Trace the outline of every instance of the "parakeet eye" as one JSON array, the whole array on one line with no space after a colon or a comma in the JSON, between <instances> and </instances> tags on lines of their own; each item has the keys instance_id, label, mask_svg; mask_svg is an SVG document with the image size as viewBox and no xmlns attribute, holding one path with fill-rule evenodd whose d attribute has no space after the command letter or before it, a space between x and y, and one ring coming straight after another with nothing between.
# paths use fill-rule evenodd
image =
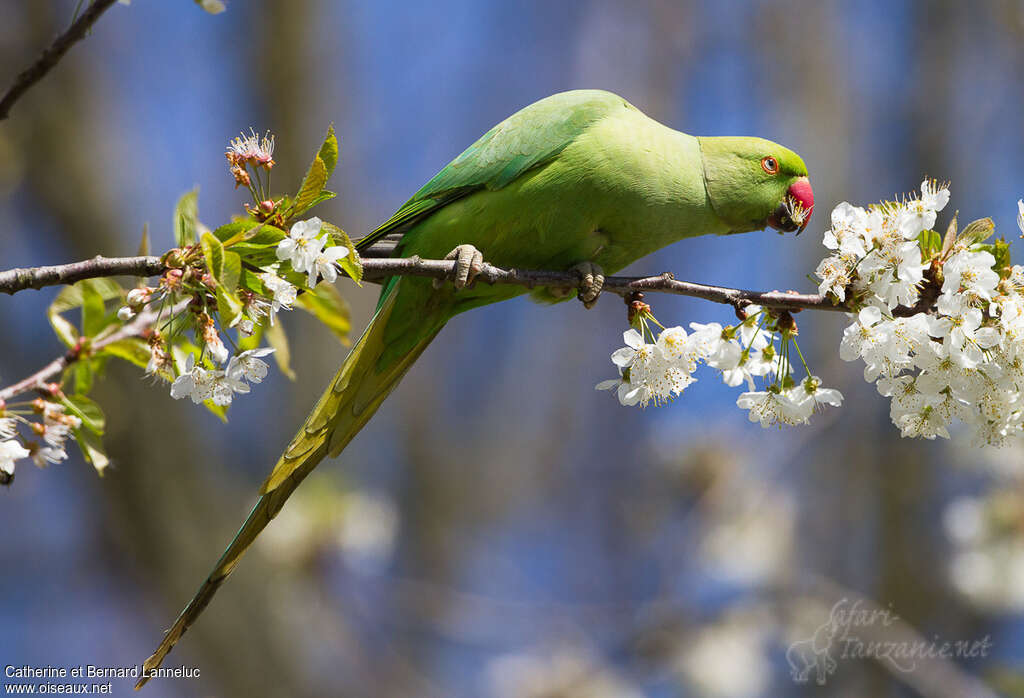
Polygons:
<instances>
[{"instance_id":1,"label":"parakeet eye","mask_svg":"<svg viewBox=\"0 0 1024 698\"><path fill-rule=\"evenodd\" d=\"M778 162L773 156L767 156L761 159L761 165L765 172L771 175L777 174L779 170Z\"/></svg>"}]
</instances>

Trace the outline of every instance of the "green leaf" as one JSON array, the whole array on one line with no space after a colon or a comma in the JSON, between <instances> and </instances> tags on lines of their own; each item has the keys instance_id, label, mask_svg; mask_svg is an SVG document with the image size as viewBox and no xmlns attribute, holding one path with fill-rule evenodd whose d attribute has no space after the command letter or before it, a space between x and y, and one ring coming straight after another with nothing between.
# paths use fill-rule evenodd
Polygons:
<instances>
[{"instance_id":1,"label":"green leaf","mask_svg":"<svg viewBox=\"0 0 1024 698\"><path fill-rule=\"evenodd\" d=\"M363 270L360 258L355 248L354 244L346 233L338 227L329 223L323 223L322 228L326 230L336 244L343 245L349 250L349 254L338 262L344 272L360 285L363 275Z\"/></svg>"},{"instance_id":2,"label":"green leaf","mask_svg":"<svg viewBox=\"0 0 1024 698\"><path fill-rule=\"evenodd\" d=\"M218 285L216 289L217 306L222 324L226 327L234 327L241 318L244 309L242 304L236 296L222 285Z\"/></svg>"},{"instance_id":3,"label":"green leaf","mask_svg":"<svg viewBox=\"0 0 1024 698\"><path fill-rule=\"evenodd\" d=\"M331 175L337 163L339 154L339 148L333 125L332 123L328 129L325 139L319 151L318 156L325 164L327 177Z\"/></svg>"},{"instance_id":4,"label":"green leaf","mask_svg":"<svg viewBox=\"0 0 1024 698\"><path fill-rule=\"evenodd\" d=\"M286 235L285 231L271 225L248 220L236 221L219 227L212 232L224 244L225 248L230 248L244 254L240 246L245 245L252 248L260 248L277 245Z\"/></svg>"},{"instance_id":5,"label":"green leaf","mask_svg":"<svg viewBox=\"0 0 1024 698\"><path fill-rule=\"evenodd\" d=\"M307 210L312 208L326 201L334 198L338 195L334 192L326 190L322 190L314 199L307 208Z\"/></svg>"},{"instance_id":6,"label":"green leaf","mask_svg":"<svg viewBox=\"0 0 1024 698\"><path fill-rule=\"evenodd\" d=\"M335 334L344 345L348 346L350 342L348 336L351 329L351 320L349 306L335 286L327 283L321 283L311 292L301 294L297 299L296 304L316 317Z\"/></svg>"},{"instance_id":7,"label":"green leaf","mask_svg":"<svg viewBox=\"0 0 1024 698\"><path fill-rule=\"evenodd\" d=\"M73 347L77 343L79 335L77 330L71 322L58 313L48 312L48 318L57 336L66 346Z\"/></svg>"},{"instance_id":8,"label":"green leaf","mask_svg":"<svg viewBox=\"0 0 1024 698\"><path fill-rule=\"evenodd\" d=\"M235 292L237 289L242 270L241 257L235 252L229 250L224 252L224 264L221 278L219 280L228 291Z\"/></svg>"},{"instance_id":9,"label":"green leaf","mask_svg":"<svg viewBox=\"0 0 1024 698\"><path fill-rule=\"evenodd\" d=\"M195 243L197 239L197 228L198 216L197 201L198 189L194 189L182 196L177 203L174 213L173 226L177 247L184 247Z\"/></svg>"},{"instance_id":10,"label":"green leaf","mask_svg":"<svg viewBox=\"0 0 1024 698\"><path fill-rule=\"evenodd\" d=\"M72 371L74 380L73 387L74 392L78 394L84 394L90 392L93 386L96 372L93 368L100 363L90 360L79 360L73 367Z\"/></svg>"},{"instance_id":11,"label":"green leaf","mask_svg":"<svg viewBox=\"0 0 1024 698\"><path fill-rule=\"evenodd\" d=\"M200 240L201 247L209 270L212 275L219 283L223 275L224 259L224 248L221 242L211 233L204 233Z\"/></svg>"},{"instance_id":12,"label":"green leaf","mask_svg":"<svg viewBox=\"0 0 1024 698\"><path fill-rule=\"evenodd\" d=\"M242 234L251 228L260 226L257 222L250 220L238 220L220 226L213 230L212 234L219 239L222 243L226 243L234 237Z\"/></svg>"},{"instance_id":13,"label":"green leaf","mask_svg":"<svg viewBox=\"0 0 1024 698\"><path fill-rule=\"evenodd\" d=\"M95 337L106 325L106 312L104 300L101 294L88 279L79 283L82 294L82 329L84 334L89 337Z\"/></svg>"},{"instance_id":14,"label":"green leaf","mask_svg":"<svg viewBox=\"0 0 1024 698\"><path fill-rule=\"evenodd\" d=\"M83 302L82 288L87 285L98 292L104 301L123 296L124 290L121 285L109 278L96 278L82 281L62 289L50 306L49 313L62 313L81 306Z\"/></svg>"},{"instance_id":15,"label":"green leaf","mask_svg":"<svg viewBox=\"0 0 1024 698\"><path fill-rule=\"evenodd\" d=\"M307 172L289 215L296 216L301 214L311 206L323 189L327 179L328 173L324 160L318 155L314 160Z\"/></svg>"},{"instance_id":16,"label":"green leaf","mask_svg":"<svg viewBox=\"0 0 1024 698\"><path fill-rule=\"evenodd\" d=\"M988 239L994 232L994 223L991 218L985 218L976 220L967 225L958 238L968 247L975 244L981 243Z\"/></svg>"},{"instance_id":17,"label":"green leaf","mask_svg":"<svg viewBox=\"0 0 1024 698\"><path fill-rule=\"evenodd\" d=\"M85 429L76 429L74 432L75 440L78 444L85 460L93 465L99 476L103 476L106 468L109 466L110 462L102 443L100 436L92 432Z\"/></svg>"},{"instance_id":18,"label":"green leaf","mask_svg":"<svg viewBox=\"0 0 1024 698\"><path fill-rule=\"evenodd\" d=\"M150 352L148 344L143 340L139 338L129 338L105 345L98 355L107 355L119 358L142 368L147 368L150 357Z\"/></svg>"},{"instance_id":19,"label":"green leaf","mask_svg":"<svg viewBox=\"0 0 1024 698\"><path fill-rule=\"evenodd\" d=\"M219 418L222 422L227 423L228 421L227 416L228 406L217 405L210 400L207 400L202 403L210 412Z\"/></svg>"},{"instance_id":20,"label":"green leaf","mask_svg":"<svg viewBox=\"0 0 1024 698\"><path fill-rule=\"evenodd\" d=\"M924 230L919 234L918 239L919 245L926 257L930 257L941 249L942 239L938 232L931 230Z\"/></svg>"},{"instance_id":21,"label":"green leaf","mask_svg":"<svg viewBox=\"0 0 1024 698\"><path fill-rule=\"evenodd\" d=\"M290 365L290 350L286 334L281 323L278 322L273 325L269 325L265 326L265 333L268 343L275 351L273 355L278 367L286 377L294 381L296 376Z\"/></svg>"},{"instance_id":22,"label":"green leaf","mask_svg":"<svg viewBox=\"0 0 1024 698\"><path fill-rule=\"evenodd\" d=\"M64 396L61 401L67 410L82 419L82 426L97 435L103 435L105 427L105 416L99 405L84 395Z\"/></svg>"}]
</instances>

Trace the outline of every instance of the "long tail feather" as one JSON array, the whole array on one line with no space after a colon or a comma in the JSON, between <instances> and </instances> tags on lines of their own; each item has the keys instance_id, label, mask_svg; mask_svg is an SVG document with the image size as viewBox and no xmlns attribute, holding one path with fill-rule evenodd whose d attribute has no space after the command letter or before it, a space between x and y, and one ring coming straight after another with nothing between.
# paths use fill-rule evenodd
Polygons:
<instances>
[{"instance_id":1,"label":"long tail feather","mask_svg":"<svg viewBox=\"0 0 1024 698\"><path fill-rule=\"evenodd\" d=\"M443 326L443 322L431 323L426 317L420 328L429 328L409 352L391 366L378 372L377 362L385 347L384 331L400 287L397 283L380 306L373 319L306 421L291 442L261 489L261 496L231 543L200 588L165 635L158 648L144 663L142 676L134 688L141 688L190 626L194 623L259 534L277 514L294 490L328 453L336 456L362 428L405 373Z\"/></svg>"}]
</instances>

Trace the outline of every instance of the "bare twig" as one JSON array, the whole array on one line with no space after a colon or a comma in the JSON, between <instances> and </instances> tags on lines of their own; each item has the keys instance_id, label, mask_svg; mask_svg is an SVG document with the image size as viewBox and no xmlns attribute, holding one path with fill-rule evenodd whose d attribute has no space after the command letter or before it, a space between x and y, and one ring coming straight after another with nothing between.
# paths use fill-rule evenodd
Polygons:
<instances>
[{"instance_id":1,"label":"bare twig","mask_svg":"<svg viewBox=\"0 0 1024 698\"><path fill-rule=\"evenodd\" d=\"M116 0L94 0L64 33L60 34L46 50L28 67L19 74L0 100L0 120L6 119L12 106L27 90L40 80L55 66L70 48L84 37L99 18Z\"/></svg>"},{"instance_id":2,"label":"bare twig","mask_svg":"<svg viewBox=\"0 0 1024 698\"><path fill-rule=\"evenodd\" d=\"M156 311L147 311L140 314L129 323L105 336L100 336L89 344L87 349L76 347L70 349L62 356L55 359L25 378L7 387L0 390L0 404L20 394L34 390L59 377L65 369L83 358L87 358L93 352L121 340L143 336L157 318Z\"/></svg>"},{"instance_id":3,"label":"bare twig","mask_svg":"<svg viewBox=\"0 0 1024 698\"><path fill-rule=\"evenodd\" d=\"M610 276L606 279L602 290L626 297L637 292L657 292L695 297L740 308L752 304L783 310L824 310L848 312L848 307L835 305L827 298L818 294L762 292L701 284L676 280L670 273L645 277ZM67 283L89 278L124 275L148 277L161 274L166 269L158 257L144 256L124 258L97 258L71 264L5 271L0 273L0 291L12 294L20 290ZM455 261L421 259L417 257L401 258L374 257L372 251L361 260L366 281L379 282L391 276L418 276L442 279L452 277ZM476 279L476 283L521 285L528 288L541 287L572 290L579 286L580 278L574 271L559 271L504 269L485 263Z\"/></svg>"},{"instance_id":4,"label":"bare twig","mask_svg":"<svg viewBox=\"0 0 1024 698\"><path fill-rule=\"evenodd\" d=\"M71 284L84 279L113 276L130 276L149 277L161 274L167 269L158 257L148 256L117 258L109 258L98 256L88 260L68 264L30 268L18 268L0 272L0 292L11 294L24 289L37 289L53 285Z\"/></svg>"}]
</instances>

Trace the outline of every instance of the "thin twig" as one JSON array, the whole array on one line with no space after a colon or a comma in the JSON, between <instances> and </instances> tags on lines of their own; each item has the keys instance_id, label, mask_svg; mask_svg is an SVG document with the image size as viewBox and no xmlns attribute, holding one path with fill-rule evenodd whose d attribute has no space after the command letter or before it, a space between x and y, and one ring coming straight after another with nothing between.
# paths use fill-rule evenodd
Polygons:
<instances>
[{"instance_id":1,"label":"thin twig","mask_svg":"<svg viewBox=\"0 0 1024 698\"><path fill-rule=\"evenodd\" d=\"M94 352L116 342L126 339L144 336L158 315L155 311L145 311L124 326L106 336L101 336L90 343L87 349L76 347L71 348L62 356L55 359L27 377L7 387L0 390L0 404L20 394L38 389L59 376L65 369L83 358L87 358Z\"/></svg>"},{"instance_id":2,"label":"thin twig","mask_svg":"<svg viewBox=\"0 0 1024 698\"><path fill-rule=\"evenodd\" d=\"M801 310L805 309L849 312L845 306L833 304L827 297L817 294L762 292L701 284L676 280L670 273L655 276L643 277L608 276L602 290L626 297L637 292L656 292L695 297L740 308L752 304L783 310ZM0 292L12 294L20 290L74 282L82 279L121 275L146 277L159 275L166 269L158 257L144 256L124 258L97 258L71 264L4 271L0 273ZM365 280L377 283L391 276L417 276L441 279L453 276L456 262L444 260L423 260L418 257L392 258L364 256L362 262ZM485 263L476 278L476 283L521 285L528 288L543 287L572 290L579 286L580 278L575 272L565 271L504 269Z\"/></svg>"},{"instance_id":3,"label":"thin twig","mask_svg":"<svg viewBox=\"0 0 1024 698\"><path fill-rule=\"evenodd\" d=\"M107 9L118 0L94 0L89 6L70 26L67 30L56 38L31 65L21 72L0 100L0 120L6 119L12 106L26 91L45 76L74 44L84 38L92 26Z\"/></svg>"}]
</instances>

